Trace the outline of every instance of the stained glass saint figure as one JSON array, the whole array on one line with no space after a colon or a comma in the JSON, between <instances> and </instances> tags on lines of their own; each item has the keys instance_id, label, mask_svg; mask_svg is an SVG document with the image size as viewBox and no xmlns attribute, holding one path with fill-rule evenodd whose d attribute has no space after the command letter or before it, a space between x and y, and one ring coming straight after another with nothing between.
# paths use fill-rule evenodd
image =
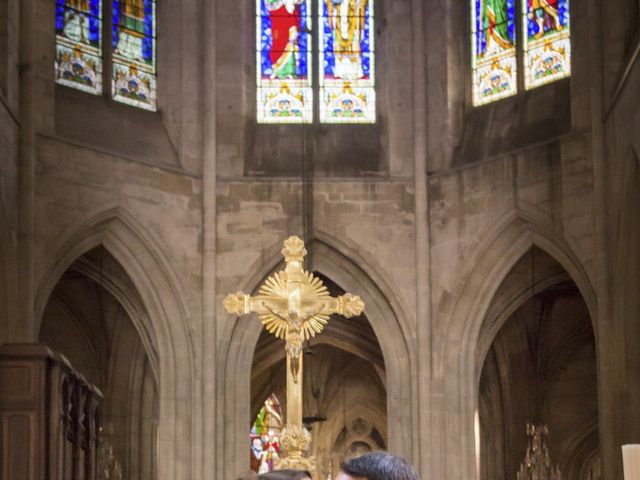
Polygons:
<instances>
[{"instance_id":1,"label":"stained glass saint figure","mask_svg":"<svg viewBox=\"0 0 640 480\"><path fill-rule=\"evenodd\" d=\"M473 36L472 44L473 50L472 62L473 72L473 100L475 105L480 105L515 94L517 90L516 45L515 32L515 9L514 0L472 0Z\"/></svg>"},{"instance_id":2,"label":"stained glass saint figure","mask_svg":"<svg viewBox=\"0 0 640 480\"><path fill-rule=\"evenodd\" d=\"M373 46L373 0L320 0L319 5L321 44L320 61L321 68L320 87L320 121L327 123L375 123L374 57Z\"/></svg>"},{"instance_id":3,"label":"stained glass saint figure","mask_svg":"<svg viewBox=\"0 0 640 480\"><path fill-rule=\"evenodd\" d=\"M102 5L101 0L56 0L56 43L55 74L57 83L95 94L102 94L102 22L101 17Z\"/></svg>"},{"instance_id":4,"label":"stained glass saint figure","mask_svg":"<svg viewBox=\"0 0 640 480\"><path fill-rule=\"evenodd\" d=\"M112 95L115 100L145 109L156 110L156 6L154 0L113 0L113 64Z\"/></svg>"},{"instance_id":5,"label":"stained glass saint figure","mask_svg":"<svg viewBox=\"0 0 640 480\"><path fill-rule=\"evenodd\" d=\"M568 0L523 0L524 61L525 75L525 88L529 89L569 76L571 71L570 58L569 5Z\"/></svg>"},{"instance_id":6,"label":"stained glass saint figure","mask_svg":"<svg viewBox=\"0 0 640 480\"><path fill-rule=\"evenodd\" d=\"M312 99L310 70L311 60L310 18L307 0L257 0L257 82L258 94L257 105L258 121L264 123L308 123L312 121Z\"/></svg>"},{"instance_id":7,"label":"stained glass saint figure","mask_svg":"<svg viewBox=\"0 0 640 480\"><path fill-rule=\"evenodd\" d=\"M250 432L251 444L251 468L260 474L275 470L280 453L280 436L283 426L283 420L279 401L275 395L271 394L267 399L257 415Z\"/></svg>"}]
</instances>

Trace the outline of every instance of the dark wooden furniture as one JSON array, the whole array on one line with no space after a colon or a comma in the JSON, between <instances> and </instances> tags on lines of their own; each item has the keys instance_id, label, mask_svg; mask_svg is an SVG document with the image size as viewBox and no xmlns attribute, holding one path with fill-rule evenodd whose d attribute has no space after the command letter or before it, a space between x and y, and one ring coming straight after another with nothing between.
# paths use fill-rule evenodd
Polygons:
<instances>
[{"instance_id":1,"label":"dark wooden furniture","mask_svg":"<svg viewBox=\"0 0 640 480\"><path fill-rule=\"evenodd\" d=\"M73 369L66 358L39 344L7 344L0 347L0 480L96 480L98 434L100 429L100 406L102 398L101 392Z\"/></svg>"}]
</instances>

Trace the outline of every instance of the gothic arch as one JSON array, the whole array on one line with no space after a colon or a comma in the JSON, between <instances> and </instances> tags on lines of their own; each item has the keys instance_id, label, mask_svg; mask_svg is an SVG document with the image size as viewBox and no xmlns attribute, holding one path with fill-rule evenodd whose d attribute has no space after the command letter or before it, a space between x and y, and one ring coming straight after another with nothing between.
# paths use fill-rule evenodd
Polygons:
<instances>
[{"instance_id":1,"label":"gothic arch","mask_svg":"<svg viewBox=\"0 0 640 480\"><path fill-rule=\"evenodd\" d=\"M525 286L517 291L515 295L500 301L492 310L486 313L476 350L476 364L481 366L484 361L493 341L500 330L513 313L534 294L538 294L553 286L570 281L570 276L565 272L554 274L546 275L542 278L537 280L533 286ZM478 381L480 372L478 372Z\"/></svg>"},{"instance_id":2,"label":"gothic arch","mask_svg":"<svg viewBox=\"0 0 640 480\"><path fill-rule=\"evenodd\" d=\"M406 321L397 305L386 293L391 291L372 280L383 277L370 275L366 262L352 251L347 256L341 245L336 248L335 243L329 244L325 238L308 242L307 249L312 257L313 269L330 278L348 291L359 294L364 299L366 315L377 337L384 357L387 382L387 402L389 433L389 449L410 458L412 454L412 443L415 433L417 413L414 406L416 388L414 384L415 370L414 347L407 339ZM245 316L230 321L219 344L229 346L222 354L221 373L218 377L225 384L224 393L222 417L226 419L218 441L224 440L223 478L230 478L246 469L247 455L241 455L247 448L247 435L250 418L250 381L252 362L255 348L262 326L256 319ZM278 244L271 262L261 263L239 287L249 292L254 291L269 273L282 267Z\"/></svg>"},{"instance_id":3,"label":"gothic arch","mask_svg":"<svg viewBox=\"0 0 640 480\"><path fill-rule=\"evenodd\" d=\"M475 473L474 413L477 403L477 382L483 359L478 358L478 345L486 343L486 339L480 338L480 332L492 300L506 276L526 252L534 245L546 252L566 270L579 289L588 309L596 337L597 302L595 293L583 266L567 240L557 235L526 215L512 215L491 232L468 262L469 267L461 273L458 287L439 310L438 315L442 342L435 344L434 375L443 388L442 404L437 409L446 413L441 417L442 427L448 432L447 440L440 448L444 449L442 470L447 472L446 477L450 479L473 478Z\"/></svg>"},{"instance_id":4,"label":"gothic arch","mask_svg":"<svg viewBox=\"0 0 640 480\"><path fill-rule=\"evenodd\" d=\"M560 468L564 478L575 479L589 478L587 474L589 466L598 461L599 457L598 430L598 424L596 420L585 425L582 431L577 432L573 439L569 442L561 456L562 460L560 464Z\"/></svg>"},{"instance_id":5,"label":"gothic arch","mask_svg":"<svg viewBox=\"0 0 640 480\"><path fill-rule=\"evenodd\" d=\"M38 331L44 309L53 289L64 272L78 259L89 250L101 245L107 250L125 271L141 300L141 305L136 305L135 296L125 294L126 290L116 284L109 287L123 303L141 337L151 360L156 359L156 375L158 387L160 413L159 417L158 470L159 479L189 479L189 469L183 466L191 456L189 442L184 442L184 437L195 433L195 429L190 426L196 423L192 413L195 399L193 395L194 383L192 376L195 371L193 349L186 310L182 302L184 297L176 276L160 247L136 220L120 207L92 211L69 228L52 246L50 259L40 273L35 305L36 331Z\"/></svg>"}]
</instances>

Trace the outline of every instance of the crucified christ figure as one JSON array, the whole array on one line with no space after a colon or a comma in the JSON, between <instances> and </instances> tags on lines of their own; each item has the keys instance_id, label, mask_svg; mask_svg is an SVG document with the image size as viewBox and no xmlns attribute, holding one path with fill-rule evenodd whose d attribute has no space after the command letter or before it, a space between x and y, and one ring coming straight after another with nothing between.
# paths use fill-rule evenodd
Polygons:
<instances>
[{"instance_id":1,"label":"crucified christ figure","mask_svg":"<svg viewBox=\"0 0 640 480\"><path fill-rule=\"evenodd\" d=\"M322 303L319 307L309 313L303 314L296 309L290 308L288 313L284 313L262 301L262 307L266 308L271 314L285 322L287 326L285 336L285 349L290 358L291 372L295 383L297 383L298 373L300 366L300 353L301 355L304 339L303 328L306 321L315 316L326 308L326 304Z\"/></svg>"}]
</instances>

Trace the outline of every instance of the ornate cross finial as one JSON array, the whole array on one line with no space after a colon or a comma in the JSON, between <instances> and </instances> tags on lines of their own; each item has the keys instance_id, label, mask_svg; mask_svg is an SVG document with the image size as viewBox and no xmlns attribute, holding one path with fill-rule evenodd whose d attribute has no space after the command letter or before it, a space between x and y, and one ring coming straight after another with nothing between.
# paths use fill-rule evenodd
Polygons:
<instances>
[{"instance_id":1,"label":"ornate cross finial","mask_svg":"<svg viewBox=\"0 0 640 480\"><path fill-rule=\"evenodd\" d=\"M302 262L307 253L304 243L299 237L295 236L291 236L286 240L284 242L284 246L281 252L284 258L286 263L293 261Z\"/></svg>"}]
</instances>

